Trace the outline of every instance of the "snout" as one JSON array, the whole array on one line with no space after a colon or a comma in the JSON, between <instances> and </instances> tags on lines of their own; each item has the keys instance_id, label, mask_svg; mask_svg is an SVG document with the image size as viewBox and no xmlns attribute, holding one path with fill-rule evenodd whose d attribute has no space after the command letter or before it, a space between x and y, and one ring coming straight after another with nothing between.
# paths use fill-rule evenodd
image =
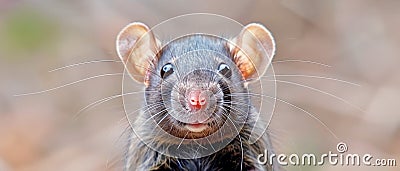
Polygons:
<instances>
[{"instance_id":1,"label":"snout","mask_svg":"<svg viewBox=\"0 0 400 171\"><path fill-rule=\"evenodd\" d=\"M189 106L191 110L196 111L204 109L209 102L210 96L209 98L209 93L206 92L208 91L197 89L192 89L194 90L189 90L188 93L187 97L188 105Z\"/></svg>"},{"instance_id":2,"label":"snout","mask_svg":"<svg viewBox=\"0 0 400 171\"><path fill-rule=\"evenodd\" d=\"M209 70L195 70L192 72L190 72L183 76L176 84L176 88L172 88L170 104L172 105L166 110L170 110L169 114L179 121L185 124L200 124L205 124L213 121L213 116L219 108L217 102L222 100L223 96L223 92L219 90L217 82L215 80L215 73Z\"/></svg>"}]
</instances>

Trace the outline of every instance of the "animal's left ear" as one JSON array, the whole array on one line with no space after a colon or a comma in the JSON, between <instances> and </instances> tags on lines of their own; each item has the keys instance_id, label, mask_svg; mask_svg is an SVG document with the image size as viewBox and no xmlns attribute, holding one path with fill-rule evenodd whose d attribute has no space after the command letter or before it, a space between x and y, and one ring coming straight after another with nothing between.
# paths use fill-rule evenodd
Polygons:
<instances>
[{"instance_id":1,"label":"animal's left ear","mask_svg":"<svg viewBox=\"0 0 400 171\"><path fill-rule=\"evenodd\" d=\"M242 73L243 78L246 80L256 80L260 78L266 71L272 60L275 53L275 43L274 39L269 31L261 24L251 23L244 27L238 36L231 40L231 43L229 44L230 50L234 58L234 61Z\"/></svg>"}]
</instances>

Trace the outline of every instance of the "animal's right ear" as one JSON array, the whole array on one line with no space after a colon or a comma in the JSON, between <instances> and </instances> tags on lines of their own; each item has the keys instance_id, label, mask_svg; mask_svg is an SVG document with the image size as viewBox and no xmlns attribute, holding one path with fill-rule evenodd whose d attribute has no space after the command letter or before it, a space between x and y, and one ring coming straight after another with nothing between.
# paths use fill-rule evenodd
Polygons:
<instances>
[{"instance_id":1,"label":"animal's right ear","mask_svg":"<svg viewBox=\"0 0 400 171\"><path fill-rule=\"evenodd\" d=\"M137 22L129 24L123 28L120 32L117 37L116 43L116 47L118 55L124 64L128 72L133 79L144 84L148 85L147 75L149 70L151 66L157 59L156 54L158 53L160 46L160 41L157 40L154 35L151 31L145 24Z\"/></svg>"}]
</instances>

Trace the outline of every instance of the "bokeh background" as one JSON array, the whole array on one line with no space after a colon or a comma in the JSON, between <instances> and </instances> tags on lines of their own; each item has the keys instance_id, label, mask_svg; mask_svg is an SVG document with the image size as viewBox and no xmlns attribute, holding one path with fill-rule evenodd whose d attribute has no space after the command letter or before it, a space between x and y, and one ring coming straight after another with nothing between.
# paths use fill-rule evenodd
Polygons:
<instances>
[{"instance_id":1,"label":"bokeh background","mask_svg":"<svg viewBox=\"0 0 400 171\"><path fill-rule=\"evenodd\" d=\"M377 158L395 158L400 166L400 73L400 33L400 1L390 0L344 0L330 1L308 0L295 1L291 0L209 1L102 1L0 0L0 171L81 171L120 170L118 159L123 141L120 137L126 126L121 98L114 99L76 115L83 108L97 100L121 93L121 75L110 75L98 77L48 92L18 97L14 95L45 90L97 75L123 72L123 67L116 55L114 42L118 31L129 22L140 21L153 26L171 17L194 12L204 12L224 15L242 23L259 22L267 26L272 32L277 42L277 52L273 64L278 80L278 97L309 112L326 124L339 139L335 138L322 124L304 112L290 105L278 102L269 131L273 136L275 150L280 152L293 153L322 153L335 150L338 142L346 142L350 153L371 154ZM400 167L350 167L325 165L317 167L291 167L287 170L321 170L326 171L347 170L366 171L370 170L391 171L399 170ZM95 60L106 61L82 65L52 72L50 70L71 64ZM349 81L354 84L338 81L332 78Z\"/></svg>"}]
</instances>

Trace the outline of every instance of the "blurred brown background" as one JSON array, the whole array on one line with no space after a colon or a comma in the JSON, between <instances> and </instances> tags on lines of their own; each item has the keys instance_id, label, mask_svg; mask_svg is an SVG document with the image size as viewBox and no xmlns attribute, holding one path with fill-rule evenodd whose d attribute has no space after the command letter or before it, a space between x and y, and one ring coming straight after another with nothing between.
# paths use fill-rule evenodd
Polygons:
<instances>
[{"instance_id":1,"label":"blurred brown background","mask_svg":"<svg viewBox=\"0 0 400 171\"><path fill-rule=\"evenodd\" d=\"M13 95L44 90L96 75L111 73L120 73L124 70L120 62L102 62L78 66L54 72L47 72L55 68L76 63L95 60L118 60L114 48L115 37L120 29L128 23L134 21L141 21L151 26L169 18L186 13L201 12L221 14L245 24L252 22L259 22L267 26L273 33L277 42L277 52L274 61L287 61L274 63L274 68L279 80L284 80L306 85L314 89L278 81L278 97L306 110L321 120L343 141L349 146L349 152L362 154L369 153L378 158L396 158L399 166L400 159L400 116L399 112L400 90L400 50L398 46L400 42L400 1L390 0L352 0L322 1L318 0L242 1L121 1L100 1L0 0L0 171L44 171L61 170L69 171L120 170L119 166L107 167L113 164L116 156L121 153L120 136L126 125L122 120L124 116L121 98L117 98L84 112L76 120L74 115L85 106L98 100L121 92L121 76L106 76L93 79L52 91L39 94L17 97ZM270 130L274 136L274 144L279 152L309 152L322 153L329 150L334 151L338 142L325 127L302 111L283 103L278 103ZM327 165L322 167L292 167L288 170L381 170L390 171L399 170L399 167L335 167ZM329 79L299 76L286 76L292 74L335 78L345 80L361 85L357 86ZM329 67L303 61L312 61L329 65ZM338 96L335 99L326 93Z\"/></svg>"}]
</instances>

